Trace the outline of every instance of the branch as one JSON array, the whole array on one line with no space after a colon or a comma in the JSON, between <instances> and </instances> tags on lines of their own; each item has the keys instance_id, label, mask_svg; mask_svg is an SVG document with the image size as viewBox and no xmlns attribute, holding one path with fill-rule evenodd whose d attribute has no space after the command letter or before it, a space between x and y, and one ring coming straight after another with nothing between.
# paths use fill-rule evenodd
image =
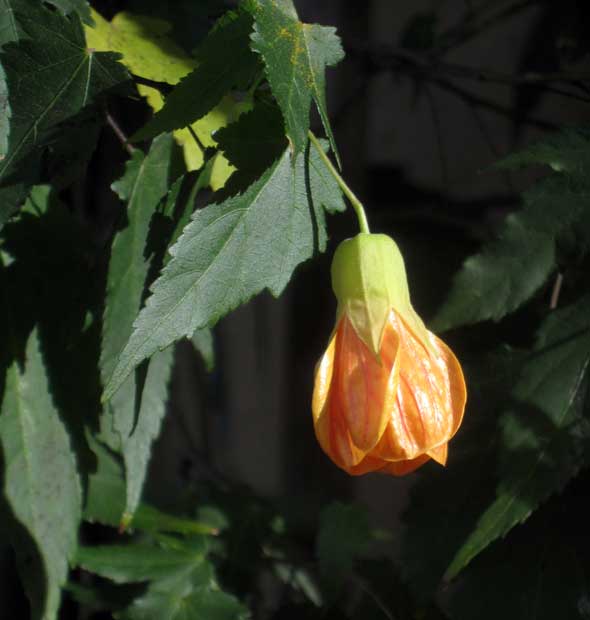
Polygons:
<instances>
[{"instance_id":1,"label":"branch","mask_svg":"<svg viewBox=\"0 0 590 620\"><path fill-rule=\"evenodd\" d=\"M456 85L452 82L443 78L435 78L431 81L440 88L454 95L466 103L481 108L487 109L507 118L514 119L515 110L507 106L504 106L493 101L480 97ZM560 129L557 125L549 121L532 116L529 116L521 122L541 129L554 131Z\"/></svg>"},{"instance_id":2,"label":"branch","mask_svg":"<svg viewBox=\"0 0 590 620\"><path fill-rule=\"evenodd\" d=\"M123 146L131 156L134 154L135 148L130 144L126 135L121 128L115 119L111 115L105 107L105 118L107 123L111 128Z\"/></svg>"},{"instance_id":3,"label":"branch","mask_svg":"<svg viewBox=\"0 0 590 620\"><path fill-rule=\"evenodd\" d=\"M496 13L484 19L478 24L474 16L473 8L469 7L465 16L458 24L450 28L439 36L440 43L434 48L437 55L442 55L453 49L462 45L498 23L514 16L522 11L535 5L539 4L539 0L519 0L510 5L500 10Z\"/></svg>"},{"instance_id":4,"label":"branch","mask_svg":"<svg viewBox=\"0 0 590 620\"><path fill-rule=\"evenodd\" d=\"M590 73L578 72L561 72L543 73L531 72L520 74L510 74L497 71L492 69L472 67L439 60L431 55L413 53L401 48L391 48L383 47L376 49L361 46L349 48L348 53L362 57L369 66L377 70L387 70L412 75L419 78L432 80L443 73L449 76L480 82L493 83L514 87L526 85L541 88L545 91L585 102L590 104L590 98L578 94L573 92L550 86L551 83L562 82L574 84L590 82Z\"/></svg>"}]
</instances>

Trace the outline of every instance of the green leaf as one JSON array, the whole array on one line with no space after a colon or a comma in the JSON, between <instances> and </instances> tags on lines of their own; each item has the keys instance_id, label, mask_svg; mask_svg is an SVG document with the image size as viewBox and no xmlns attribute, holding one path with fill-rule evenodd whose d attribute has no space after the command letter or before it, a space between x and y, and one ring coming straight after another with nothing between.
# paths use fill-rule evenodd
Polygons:
<instances>
[{"instance_id":1,"label":"green leaf","mask_svg":"<svg viewBox=\"0 0 590 620\"><path fill-rule=\"evenodd\" d=\"M565 174L555 174L541 181L524 195L525 205L522 210L507 217L503 225L498 238L486 244L480 253L468 258L455 278L449 296L432 323L432 330L439 331L465 324L470 324L489 319L497 321L520 307L543 285L556 266L556 245L562 235L573 229L587 209L590 187Z\"/></svg>"},{"instance_id":2,"label":"green leaf","mask_svg":"<svg viewBox=\"0 0 590 620\"><path fill-rule=\"evenodd\" d=\"M166 131L187 127L202 117L219 103L224 95L233 88L245 88L254 76L258 66L258 60L248 47L249 37L252 27L251 17L243 11L238 13L231 12L224 16L201 45L197 53L198 67L183 79L166 98L163 108L155 114L152 120L132 137L133 141L145 140Z\"/></svg>"},{"instance_id":3,"label":"green leaf","mask_svg":"<svg viewBox=\"0 0 590 620\"><path fill-rule=\"evenodd\" d=\"M176 572L189 570L205 560L206 546L203 539L198 547L194 546L189 549L168 549L146 544L136 544L83 547L78 550L75 561L77 565L89 571L118 583L128 583L146 581L165 578Z\"/></svg>"},{"instance_id":4,"label":"green leaf","mask_svg":"<svg viewBox=\"0 0 590 620\"><path fill-rule=\"evenodd\" d=\"M369 525L367 513L358 507L334 502L322 511L316 546L316 551L319 562L320 571L327 586L334 596L340 590L346 578L352 571L354 561L357 556L362 553L371 541L371 531Z\"/></svg>"},{"instance_id":5,"label":"green leaf","mask_svg":"<svg viewBox=\"0 0 590 620\"><path fill-rule=\"evenodd\" d=\"M37 332L32 332L27 346L25 367L22 371L16 362L9 368L0 418L0 440L5 464L4 481L4 493L17 520L24 526L36 545L43 565L45 593L29 592L34 618L55 619L60 605L60 589L67 581L68 563L76 550L78 526L81 518L81 492L75 459L66 430L52 401L47 374L39 347ZM28 566L23 577L26 581L31 578L33 567Z\"/></svg>"},{"instance_id":6,"label":"green leaf","mask_svg":"<svg viewBox=\"0 0 590 620\"><path fill-rule=\"evenodd\" d=\"M0 162L4 157L8 149L8 139L9 133L11 112L8 99L8 90L4 70L0 64ZM18 40L20 35L20 28L15 18L13 4L10 0L0 0L0 49L7 43L13 42ZM3 223L0 220L0 229Z\"/></svg>"},{"instance_id":7,"label":"green leaf","mask_svg":"<svg viewBox=\"0 0 590 620\"><path fill-rule=\"evenodd\" d=\"M232 191L237 184L240 190L245 188L257 179L281 154L287 146L281 112L276 105L263 102L258 102L252 110L244 114L235 122L216 132L215 137L221 150L231 165L238 170L231 176L227 191Z\"/></svg>"},{"instance_id":8,"label":"green leaf","mask_svg":"<svg viewBox=\"0 0 590 620\"><path fill-rule=\"evenodd\" d=\"M213 339L213 335L210 329L205 328L203 329L196 330L191 339L194 348L203 358L207 372L211 372L215 365L215 355Z\"/></svg>"},{"instance_id":9,"label":"green leaf","mask_svg":"<svg viewBox=\"0 0 590 620\"><path fill-rule=\"evenodd\" d=\"M84 111L75 117L53 128L47 132L47 142L48 146L45 160L47 177L56 191L70 186L76 181L83 177L90 160L96 150L103 122L102 113L94 107L86 107Z\"/></svg>"},{"instance_id":10,"label":"green leaf","mask_svg":"<svg viewBox=\"0 0 590 620\"><path fill-rule=\"evenodd\" d=\"M90 8L88 4L85 0L46 0L60 10L64 15L68 15L74 12L78 14L84 23L88 24L92 24L92 21L90 13Z\"/></svg>"},{"instance_id":11,"label":"green leaf","mask_svg":"<svg viewBox=\"0 0 590 620\"><path fill-rule=\"evenodd\" d=\"M590 445L590 423L584 416L587 405L588 363L590 359L590 297L587 296L572 306L553 312L542 325L534 351L525 364L513 390L513 402L501 418L503 442L501 446L500 481L496 490L496 498L481 515L474 529L455 555L447 570L446 577L453 578L477 555L495 540L506 535L514 526L526 520L535 509L551 495L559 491L579 470L585 461L585 455Z\"/></svg>"},{"instance_id":12,"label":"green leaf","mask_svg":"<svg viewBox=\"0 0 590 620\"><path fill-rule=\"evenodd\" d=\"M154 620L158 619L175 620L244 620L248 615L245 609L236 598L219 590L213 578L213 574L209 564L203 564L187 574L180 573L152 583L148 588L145 594L137 599L126 611L116 614L117 620Z\"/></svg>"},{"instance_id":13,"label":"green leaf","mask_svg":"<svg viewBox=\"0 0 590 620\"><path fill-rule=\"evenodd\" d=\"M588 586L586 570L590 547L588 543L586 513L587 478L572 482L563 496L554 498L547 506L540 510L523 526L514 529L504 541L495 543L471 564L452 593L448 606L452 618L477 618L481 620L494 620L500 617L551 620L555 618L575 618L581 620L588 619Z\"/></svg>"},{"instance_id":14,"label":"green leaf","mask_svg":"<svg viewBox=\"0 0 590 620\"><path fill-rule=\"evenodd\" d=\"M197 67L197 59L186 54L173 38L167 35L173 26L167 21L125 11L117 13L110 23L93 9L92 14L94 26L85 28L88 47L101 51L113 51L122 54L121 63L134 75L158 82L175 85ZM251 106L249 95L238 102L232 95L227 95L202 118L187 128L174 131L175 140L182 146L187 170L192 171L200 169L204 162L204 152L194 138L193 131L203 147L212 147L216 144L211 134L221 127L232 121ZM222 187L231 171L225 159L218 155L209 183L214 191ZM141 84L136 87L140 95L145 98L155 113L164 106L164 98L160 90ZM173 9L176 23L178 21L177 2ZM160 6L162 10L166 13L166 6Z\"/></svg>"},{"instance_id":15,"label":"green leaf","mask_svg":"<svg viewBox=\"0 0 590 620\"><path fill-rule=\"evenodd\" d=\"M416 480L412 487L408 506L403 515L404 535L401 540L400 568L405 582L409 584L416 599L424 604L434 597L445 571L457 550L472 531L480 515L494 499L497 481L496 448L498 441L498 419L502 408L505 404L515 375L519 373L525 353L503 348L471 360L462 360L469 391L470 411L475 411L476 415L467 414L459 431L450 444L448 465L443 468L433 463L425 465L416 475Z\"/></svg>"},{"instance_id":16,"label":"green leaf","mask_svg":"<svg viewBox=\"0 0 590 620\"><path fill-rule=\"evenodd\" d=\"M120 353L132 333L133 322L139 312L152 257L147 246L150 223L162 198L167 194L171 179L173 140L169 134L154 141L146 158L138 150L128 163L124 176L112 186L121 199L127 202L127 226L117 233L112 244L108 276L100 362L101 376L105 384L112 373ZM157 436L165 410L167 387L173 360L172 350L160 353L151 360L143 381L140 377L130 376L123 387L107 406L106 414L103 420L103 436L113 449L120 449L125 459L127 482L127 497L126 512L132 515L138 503L149 459L153 439Z\"/></svg>"},{"instance_id":17,"label":"green leaf","mask_svg":"<svg viewBox=\"0 0 590 620\"><path fill-rule=\"evenodd\" d=\"M502 160L496 165L500 168L510 170L533 165L547 165L555 172L561 172L579 181L588 183L588 173L590 169L590 132L586 129L575 129L566 129L560 132L547 136L541 141L528 147L523 151L510 155Z\"/></svg>"},{"instance_id":18,"label":"green leaf","mask_svg":"<svg viewBox=\"0 0 590 620\"><path fill-rule=\"evenodd\" d=\"M4 159L0 163L0 180L12 182L23 175L22 164L25 157L45 146L46 130L74 116L95 98L128 79L127 73L114 54L95 53L87 49L82 27L77 17L68 18L46 8L40 2L21 14L20 3L14 14L23 33L18 42L5 45L0 58L5 73L9 96L9 103L13 113L10 120L10 132L8 150Z\"/></svg>"},{"instance_id":19,"label":"green leaf","mask_svg":"<svg viewBox=\"0 0 590 620\"><path fill-rule=\"evenodd\" d=\"M114 527L119 527L126 500L126 490L122 466L106 447L92 439L91 444L97 460L97 466L95 471L89 475L84 512L84 519L92 523L97 523ZM173 532L186 535L211 534L216 532L216 528L210 525L197 520L179 517L162 512L150 505L141 502L135 512L131 526L135 529L150 532Z\"/></svg>"},{"instance_id":20,"label":"green leaf","mask_svg":"<svg viewBox=\"0 0 590 620\"><path fill-rule=\"evenodd\" d=\"M0 187L0 229L2 229L4 225L19 208L24 202L30 189L23 184L17 184L6 187Z\"/></svg>"},{"instance_id":21,"label":"green leaf","mask_svg":"<svg viewBox=\"0 0 590 620\"><path fill-rule=\"evenodd\" d=\"M297 266L312 255L316 245L323 251L326 244L323 204L331 211L343 208L339 189L315 151L310 154L309 175L306 174L306 157L302 154L293 162L288 150L257 182L242 194L196 212L171 252L173 257L151 288L152 293L134 325L134 330L105 389L104 398L108 400L119 388L131 372L145 359L183 337L191 337L197 329L213 325L218 319L266 288L276 297L281 294Z\"/></svg>"},{"instance_id":22,"label":"green leaf","mask_svg":"<svg viewBox=\"0 0 590 620\"><path fill-rule=\"evenodd\" d=\"M328 66L333 66L342 60L344 56L340 40L333 28L300 22L291 0L257 0L254 5L255 28L252 38L252 48L262 56L271 88L284 116L287 133L293 143L296 155L303 152L308 141L309 119L312 98L316 105L333 151L339 161L338 154L329 121L325 91L325 71Z\"/></svg>"},{"instance_id":23,"label":"green leaf","mask_svg":"<svg viewBox=\"0 0 590 620\"><path fill-rule=\"evenodd\" d=\"M15 15L15 7L22 7L22 0L0 0L0 47L10 42L18 41L22 33L20 26Z\"/></svg>"},{"instance_id":24,"label":"green leaf","mask_svg":"<svg viewBox=\"0 0 590 620\"><path fill-rule=\"evenodd\" d=\"M125 583L152 580L145 593L137 599L124 611L115 615L122 620L153 620L165 618L171 620L236 620L245 616L243 607L235 598L219 590L212 567L206 558L207 547L203 538L192 538L186 541L175 541L173 546L156 547L145 544L138 545L89 547L80 549L77 561L82 568L119 583Z\"/></svg>"},{"instance_id":25,"label":"green leaf","mask_svg":"<svg viewBox=\"0 0 590 620\"><path fill-rule=\"evenodd\" d=\"M126 482L127 496L124 520L131 518L138 506L151 455L152 444L159 435L162 423L166 410L166 403L168 395L168 384L170 379L174 357L174 351L172 347L164 351L154 354L150 360L141 397L141 402L135 425L132 417L125 420L130 425L126 428L121 427L123 420L115 418L115 428L121 433L127 430L127 435L123 435L123 451L126 473Z\"/></svg>"}]
</instances>

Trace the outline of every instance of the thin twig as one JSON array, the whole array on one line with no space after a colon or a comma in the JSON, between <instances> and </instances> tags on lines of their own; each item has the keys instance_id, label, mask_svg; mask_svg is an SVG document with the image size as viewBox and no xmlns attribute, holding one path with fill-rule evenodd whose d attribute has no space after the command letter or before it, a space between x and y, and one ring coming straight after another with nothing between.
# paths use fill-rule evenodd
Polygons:
<instances>
[{"instance_id":1,"label":"thin twig","mask_svg":"<svg viewBox=\"0 0 590 620\"><path fill-rule=\"evenodd\" d=\"M364 593L369 596L384 615L388 620L396 620L396 618L392 612L388 608L381 599L368 585L365 580L354 573L353 577L355 582Z\"/></svg>"},{"instance_id":2,"label":"thin twig","mask_svg":"<svg viewBox=\"0 0 590 620\"><path fill-rule=\"evenodd\" d=\"M573 84L590 82L590 73L580 72L554 72L546 73L530 72L519 74L510 74L486 68L474 67L439 60L430 55L413 53L396 47L382 47L378 49L372 49L365 46L348 48L350 53L359 55L365 59L369 66L377 70L388 70L410 75L424 79L436 79L443 74L452 77L480 82L505 85L511 87L528 86L540 88L548 92L580 101L590 104L590 98L571 91L555 87L550 84L559 82Z\"/></svg>"},{"instance_id":3,"label":"thin twig","mask_svg":"<svg viewBox=\"0 0 590 620\"><path fill-rule=\"evenodd\" d=\"M550 303L550 310L555 310L557 307L562 286L563 282L563 275L560 271L557 275L553 286Z\"/></svg>"},{"instance_id":4,"label":"thin twig","mask_svg":"<svg viewBox=\"0 0 590 620\"><path fill-rule=\"evenodd\" d=\"M130 144L126 135L116 121L112 116L106 108L105 110L105 116L107 123L111 128L121 143L130 155L133 155L136 149Z\"/></svg>"},{"instance_id":5,"label":"thin twig","mask_svg":"<svg viewBox=\"0 0 590 620\"><path fill-rule=\"evenodd\" d=\"M514 109L502 105L495 102L478 96L456 85L451 81L440 78L435 78L431 81L440 88L454 95L463 101L472 105L490 110L502 116L514 119ZM522 121L523 123L546 130L557 130L558 126L548 121L531 116Z\"/></svg>"},{"instance_id":6,"label":"thin twig","mask_svg":"<svg viewBox=\"0 0 590 620\"><path fill-rule=\"evenodd\" d=\"M472 6L468 8L468 15L457 25L450 28L439 36L440 44L435 48L435 52L440 55L458 47L500 22L512 17L524 10L538 4L538 0L519 0L513 4L504 8L471 27L470 24L475 22L473 10Z\"/></svg>"},{"instance_id":7,"label":"thin twig","mask_svg":"<svg viewBox=\"0 0 590 620\"><path fill-rule=\"evenodd\" d=\"M429 106L434 127L440 166L442 184L448 191L450 184L447 162L445 156L444 140L443 140L441 119L440 118L433 95L428 85L426 88L426 95Z\"/></svg>"},{"instance_id":8,"label":"thin twig","mask_svg":"<svg viewBox=\"0 0 590 620\"><path fill-rule=\"evenodd\" d=\"M204 154L206 150L206 148L203 144L198 137L196 133L191 125L187 125L187 127L186 127L191 135L197 146L201 149Z\"/></svg>"}]
</instances>

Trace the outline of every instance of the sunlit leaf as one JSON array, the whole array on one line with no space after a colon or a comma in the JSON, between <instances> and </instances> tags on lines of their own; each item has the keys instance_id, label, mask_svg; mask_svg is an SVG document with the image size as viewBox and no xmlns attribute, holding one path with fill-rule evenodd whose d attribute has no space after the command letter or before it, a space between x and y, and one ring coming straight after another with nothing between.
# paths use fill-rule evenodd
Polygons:
<instances>
[{"instance_id":1,"label":"sunlit leaf","mask_svg":"<svg viewBox=\"0 0 590 620\"><path fill-rule=\"evenodd\" d=\"M297 265L310 257L317 245L323 250L326 244L324 205L333 210L343 208L338 187L315 152L310 154L309 177L306 173L305 156L301 155L293 162L287 150L278 161L244 193L196 212L177 243L171 250L173 257L151 289L152 293L134 325L134 331L120 358L105 389L104 399L109 399L119 388L130 373L145 359L183 337L191 337L196 330L212 325L221 317L267 287L275 297L283 291Z\"/></svg>"},{"instance_id":2,"label":"sunlit leaf","mask_svg":"<svg viewBox=\"0 0 590 620\"><path fill-rule=\"evenodd\" d=\"M338 160L338 155L328 116L325 89L325 72L327 67L335 65L343 59L344 55L340 41L333 28L299 22L292 0L257 0L252 3L255 20L255 31L252 37L252 48L262 56L271 88L284 116L287 133L293 143L296 153L302 153L307 143L311 102L315 102L332 149Z\"/></svg>"},{"instance_id":3,"label":"sunlit leaf","mask_svg":"<svg viewBox=\"0 0 590 620\"><path fill-rule=\"evenodd\" d=\"M183 128L202 118L221 101L222 97L232 89L238 87L245 89L257 70L257 58L249 49L248 44L252 23L251 17L245 12L230 13L221 19L198 49L196 68L180 81L178 85L166 98L163 108L155 114L154 118L134 136L134 140L145 140L166 131Z\"/></svg>"},{"instance_id":4,"label":"sunlit leaf","mask_svg":"<svg viewBox=\"0 0 590 620\"><path fill-rule=\"evenodd\" d=\"M93 9L91 14L95 25L85 29L88 46L99 51L114 51L122 54L122 63L135 75L157 82L175 85L194 71L198 64L198 60L186 54L174 41L170 36L171 25L167 22L156 18L125 12L117 13L110 23ZM198 121L189 123L203 146L207 147L216 145L212 135L216 130L234 120L251 105L248 100L236 101L230 96L222 96L214 103ZM189 171L200 169L204 162L202 150L184 124L174 132L175 139L183 147L186 165ZM156 113L164 106L164 98L161 92L155 88L145 85L139 85L138 90ZM211 178L211 184L214 190L222 186L230 172L224 168L223 162L219 162L217 174Z\"/></svg>"},{"instance_id":5,"label":"sunlit leaf","mask_svg":"<svg viewBox=\"0 0 590 620\"><path fill-rule=\"evenodd\" d=\"M172 179L172 154L173 142L171 136L166 135L155 140L147 157L138 150L128 163L125 175L112 186L121 199L127 202L126 226L116 234L112 244L107 285L100 364L103 381L107 381L115 366L120 353L131 334L133 322L139 311L152 258L148 242L151 221L161 200L167 193ZM126 513L132 515L138 503L150 455L152 441L158 435L167 397L167 385L170 375L173 356L172 350L161 352L150 361L145 377L130 376L124 386L108 404L103 421L103 436L113 449L120 449L125 460L127 483L127 496Z\"/></svg>"}]
</instances>

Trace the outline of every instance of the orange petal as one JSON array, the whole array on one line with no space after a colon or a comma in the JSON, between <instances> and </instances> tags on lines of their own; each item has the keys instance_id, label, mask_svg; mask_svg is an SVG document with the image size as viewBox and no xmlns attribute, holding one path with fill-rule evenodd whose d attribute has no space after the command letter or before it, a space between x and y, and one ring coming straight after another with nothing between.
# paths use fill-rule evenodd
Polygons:
<instances>
[{"instance_id":1,"label":"orange petal","mask_svg":"<svg viewBox=\"0 0 590 620\"><path fill-rule=\"evenodd\" d=\"M428 455L424 454L414 459L388 463L384 468L380 470L383 473L390 474L396 476L403 476L414 471L425 463L431 458Z\"/></svg>"},{"instance_id":2,"label":"orange petal","mask_svg":"<svg viewBox=\"0 0 590 620\"><path fill-rule=\"evenodd\" d=\"M451 351L442 341L429 332L429 347L415 336L401 317L392 311L386 330L392 329L399 335L399 378L395 400L391 412L390 420L381 440L372 452L373 456L392 461L411 460L446 442L454 435L462 420L466 397L465 385L460 365Z\"/></svg>"},{"instance_id":3,"label":"orange petal","mask_svg":"<svg viewBox=\"0 0 590 620\"><path fill-rule=\"evenodd\" d=\"M448 443L445 443L442 445L432 449L427 452L428 456L434 460L441 465L445 467L448 455Z\"/></svg>"},{"instance_id":4,"label":"orange petal","mask_svg":"<svg viewBox=\"0 0 590 620\"><path fill-rule=\"evenodd\" d=\"M392 378L395 373L395 365L399 341L395 332L389 332L388 337L382 341L380 360L358 336L347 316L343 315L337 330L334 378L330 396L335 399L334 405L343 418L353 443L358 449L367 452L375 446L381 437L387 424L394 394L395 383Z\"/></svg>"},{"instance_id":5,"label":"orange petal","mask_svg":"<svg viewBox=\"0 0 590 620\"><path fill-rule=\"evenodd\" d=\"M354 445L340 412L335 404L336 400L333 393L335 380L334 375L335 351L337 338L334 334L325 353L316 369L312 408L316 438L324 451L337 465L346 471L358 464L365 457L365 452L360 450Z\"/></svg>"}]
</instances>

